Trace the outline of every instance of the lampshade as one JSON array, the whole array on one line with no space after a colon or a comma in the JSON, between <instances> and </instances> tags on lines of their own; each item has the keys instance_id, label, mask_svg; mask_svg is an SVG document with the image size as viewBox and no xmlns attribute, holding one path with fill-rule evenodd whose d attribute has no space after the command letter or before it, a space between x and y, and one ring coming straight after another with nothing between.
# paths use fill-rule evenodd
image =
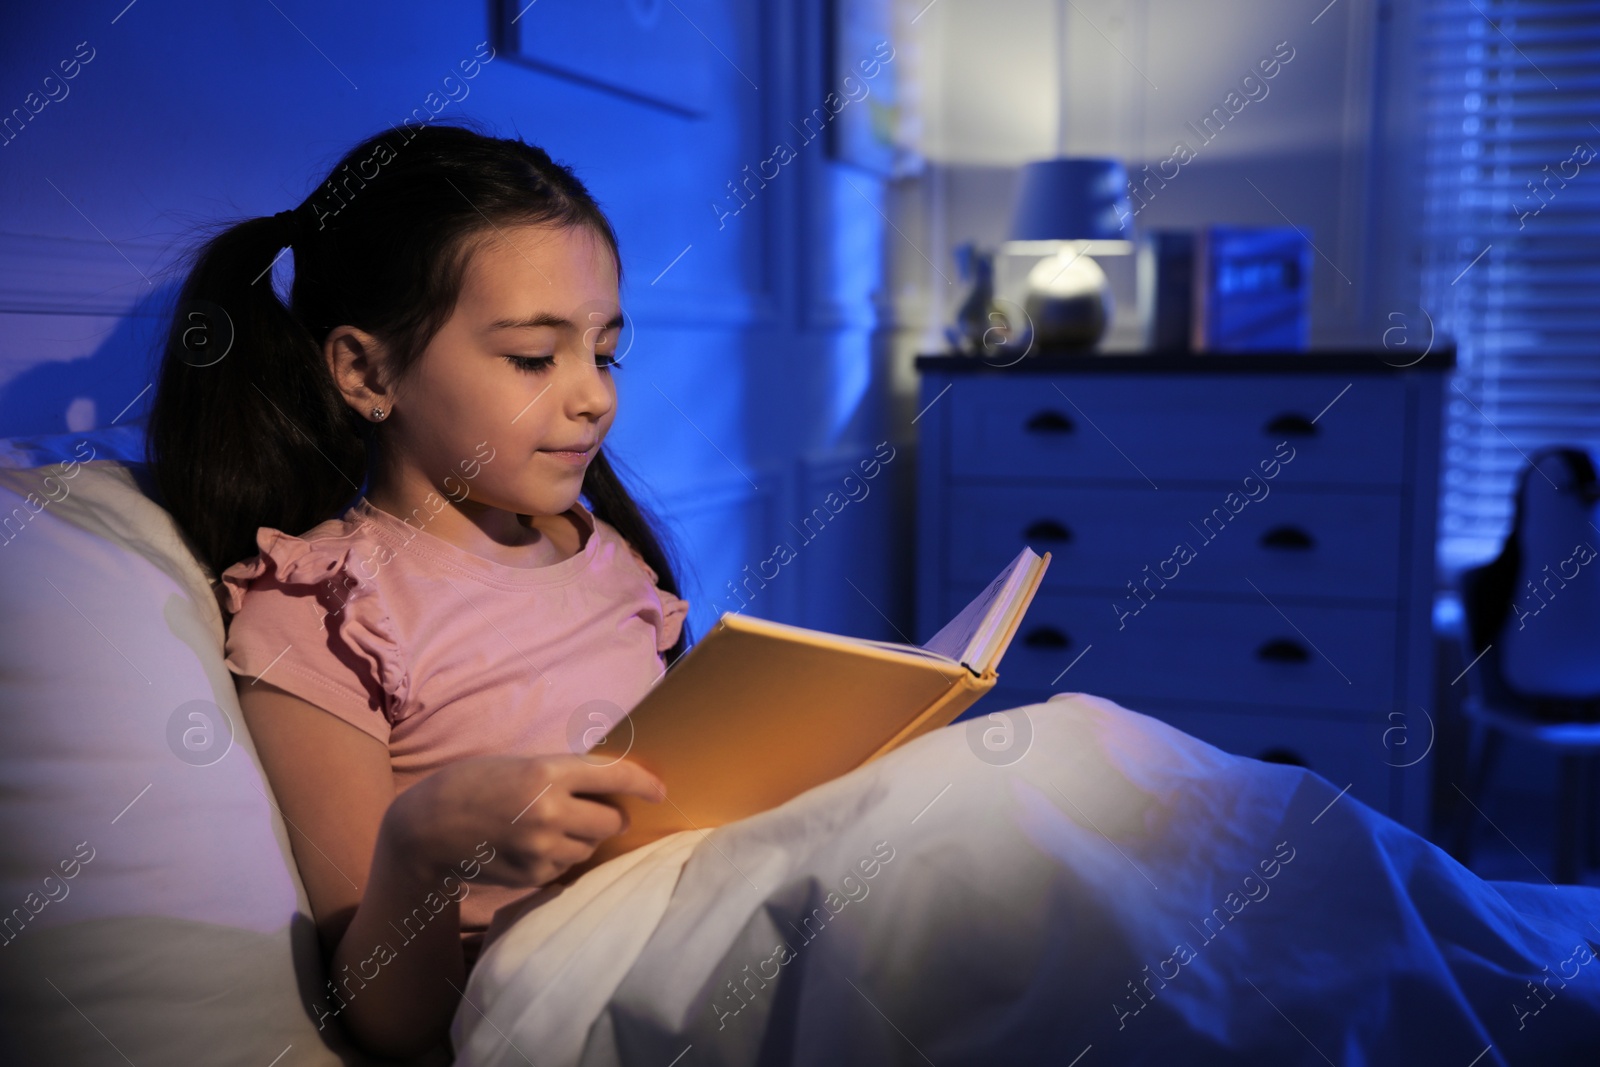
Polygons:
<instances>
[{"instance_id":1,"label":"lampshade","mask_svg":"<svg viewBox=\"0 0 1600 1067\"><path fill-rule=\"evenodd\" d=\"M1029 163L1023 167L1020 190L1010 237L1011 241L1132 241L1133 235L1131 226L1132 210L1126 191L1128 177L1121 161L1105 158L1059 158Z\"/></svg>"}]
</instances>

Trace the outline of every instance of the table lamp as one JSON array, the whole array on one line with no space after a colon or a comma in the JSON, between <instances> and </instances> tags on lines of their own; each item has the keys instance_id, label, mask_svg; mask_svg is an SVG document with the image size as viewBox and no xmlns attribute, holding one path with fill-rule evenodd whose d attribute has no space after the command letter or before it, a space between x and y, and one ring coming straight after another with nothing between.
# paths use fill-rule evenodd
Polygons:
<instances>
[{"instance_id":1,"label":"table lamp","mask_svg":"<svg viewBox=\"0 0 1600 1067\"><path fill-rule=\"evenodd\" d=\"M1133 252L1132 210L1127 194L1128 175L1121 161L1107 158L1059 158L1028 163L1023 168L1019 195L1009 240L1002 247L1007 254L1044 255L1028 272L1024 308L1031 322L1033 342L1041 346L1091 348L1100 341L1114 309L1107 277L1091 256L1124 255Z\"/></svg>"}]
</instances>

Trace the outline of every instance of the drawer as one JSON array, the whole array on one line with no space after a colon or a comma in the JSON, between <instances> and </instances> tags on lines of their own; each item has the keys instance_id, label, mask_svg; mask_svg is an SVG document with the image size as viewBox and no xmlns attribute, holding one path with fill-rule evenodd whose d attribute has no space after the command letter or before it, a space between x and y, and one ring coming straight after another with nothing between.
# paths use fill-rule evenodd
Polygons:
<instances>
[{"instance_id":1,"label":"drawer","mask_svg":"<svg viewBox=\"0 0 1600 1067\"><path fill-rule=\"evenodd\" d=\"M1130 710L1156 718L1189 735L1235 755L1304 766L1328 780L1338 790L1350 785L1350 794L1378 811L1389 812L1392 768L1397 759L1393 749L1384 748L1385 732L1393 725L1381 711L1364 718L1327 718L1289 710L1277 713L1208 711L1154 702L1119 702ZM1052 691L1015 688L998 684L963 715L961 719L980 718L997 711L1049 701ZM1052 692L1079 692L1084 686L1059 686Z\"/></svg>"},{"instance_id":2,"label":"drawer","mask_svg":"<svg viewBox=\"0 0 1600 1067\"><path fill-rule=\"evenodd\" d=\"M1280 462L1278 476L1295 482L1397 485L1404 479L1406 387L1404 381L1327 375L1279 376L1194 373L1162 376L1097 372L1083 375L1021 374L956 378L950 391L950 469L956 478L1038 478L1132 482L1163 487L1170 481L1203 481L1238 485L1247 474L1261 474L1261 462Z\"/></svg>"},{"instance_id":3,"label":"drawer","mask_svg":"<svg viewBox=\"0 0 1600 1067\"><path fill-rule=\"evenodd\" d=\"M1149 701L1277 708L1314 708L1367 713L1390 710L1394 702L1396 655L1396 613L1387 609L1282 603L1272 587L1256 582L1288 615L1287 619L1266 602L1223 602L1159 596L1119 622L1112 595L1038 593L997 670L1006 686L1032 690L1091 692L1134 706ZM946 606L949 616L979 592L980 584L953 586L954 606Z\"/></svg>"},{"instance_id":4,"label":"drawer","mask_svg":"<svg viewBox=\"0 0 1600 1067\"><path fill-rule=\"evenodd\" d=\"M950 487L951 524L946 543L945 576L959 584L988 582L1026 546L1053 554L1044 588L1056 590L1095 588L1126 594L1128 582L1187 592L1257 596L1244 579L1294 595L1394 601L1399 593L1402 518L1400 494L1318 492L1281 488L1275 480L1252 483L1254 501L1240 492L1229 509L1225 490L967 485Z\"/></svg>"}]
</instances>

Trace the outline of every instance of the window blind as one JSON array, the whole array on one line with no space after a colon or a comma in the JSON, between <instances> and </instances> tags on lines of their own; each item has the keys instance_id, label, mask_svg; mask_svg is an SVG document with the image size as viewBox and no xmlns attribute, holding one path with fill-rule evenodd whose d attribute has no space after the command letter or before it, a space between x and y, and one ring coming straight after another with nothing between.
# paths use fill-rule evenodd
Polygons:
<instances>
[{"instance_id":1,"label":"window blind","mask_svg":"<svg viewBox=\"0 0 1600 1067\"><path fill-rule=\"evenodd\" d=\"M1528 456L1546 444L1575 444L1600 455L1600 1L1424 0L1419 51L1424 139L1422 307L1458 345L1458 370L1447 387L1440 523L1440 564L1451 570L1492 556L1510 527L1513 485Z\"/></svg>"}]
</instances>

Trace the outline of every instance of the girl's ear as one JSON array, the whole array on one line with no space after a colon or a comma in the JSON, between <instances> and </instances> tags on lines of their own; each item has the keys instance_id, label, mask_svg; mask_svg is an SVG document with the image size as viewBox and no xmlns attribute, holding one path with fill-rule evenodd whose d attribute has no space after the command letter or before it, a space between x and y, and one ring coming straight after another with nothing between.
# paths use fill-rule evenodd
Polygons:
<instances>
[{"instance_id":1,"label":"girl's ear","mask_svg":"<svg viewBox=\"0 0 1600 1067\"><path fill-rule=\"evenodd\" d=\"M381 342L370 334L351 326L340 326L330 333L324 343L324 354L332 380L349 405L364 418L370 419L372 410L381 407L387 415L393 412L394 391L387 363L387 352Z\"/></svg>"}]
</instances>

